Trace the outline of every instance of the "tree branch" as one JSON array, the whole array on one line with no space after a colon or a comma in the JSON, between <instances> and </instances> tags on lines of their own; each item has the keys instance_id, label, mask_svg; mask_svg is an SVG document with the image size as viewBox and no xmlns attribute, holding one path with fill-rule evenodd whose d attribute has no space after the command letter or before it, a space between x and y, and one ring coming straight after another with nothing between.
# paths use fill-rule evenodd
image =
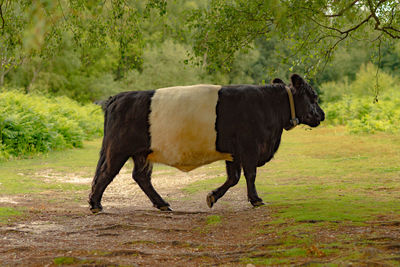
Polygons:
<instances>
[{"instance_id":1,"label":"tree branch","mask_svg":"<svg viewBox=\"0 0 400 267\"><path fill-rule=\"evenodd\" d=\"M375 77L376 81L374 88L374 92L375 94L374 99L374 103L377 103L378 101L378 97L380 89L379 80L379 73L381 61L381 46L382 40L379 36L378 51L378 64Z\"/></svg>"},{"instance_id":2,"label":"tree branch","mask_svg":"<svg viewBox=\"0 0 400 267\"><path fill-rule=\"evenodd\" d=\"M323 14L327 17L337 17L341 16L348 10L352 7L358 2L359 2L359 0L355 0L351 3L350 4L350 5L340 11L336 14L329 15L327 14Z\"/></svg>"},{"instance_id":3,"label":"tree branch","mask_svg":"<svg viewBox=\"0 0 400 267\"><path fill-rule=\"evenodd\" d=\"M343 35L345 35L351 32L352 31L356 30L364 24L370 20L373 15L371 13L370 15L358 24L349 29L345 30L344 31L334 27L324 25L318 22L318 21L311 17L310 19L315 23L321 27L323 27L323 28L336 31Z\"/></svg>"},{"instance_id":4,"label":"tree branch","mask_svg":"<svg viewBox=\"0 0 400 267\"><path fill-rule=\"evenodd\" d=\"M329 47L329 49L325 52L324 59L325 62L324 65L321 70L322 72L326 67L326 66L334 51L338 44L347 38L349 34L349 32L346 32L344 36L340 37L333 45L334 46Z\"/></svg>"},{"instance_id":5,"label":"tree branch","mask_svg":"<svg viewBox=\"0 0 400 267\"><path fill-rule=\"evenodd\" d=\"M12 63L6 63L11 65L10 66L2 72L4 76L5 75L8 74L11 70L13 68L16 66L22 65L25 61L27 59L24 55L24 57L21 56L19 62L17 61L19 60L10 61L8 61Z\"/></svg>"},{"instance_id":6,"label":"tree branch","mask_svg":"<svg viewBox=\"0 0 400 267\"><path fill-rule=\"evenodd\" d=\"M400 32L400 30L397 29L392 26L391 23L394 15L393 12L393 8L392 11L392 16L388 26L386 26L380 27L381 23L380 19L379 18L376 14L376 10L378 9L380 5L387 1L388 0L383 0L379 1L375 7L373 5L371 1L372 0L368 0L368 5L370 9L371 13L371 15L374 19L375 21L375 25L374 29L385 33L394 39L400 39L400 35L396 35L389 31L391 31Z\"/></svg>"},{"instance_id":7,"label":"tree branch","mask_svg":"<svg viewBox=\"0 0 400 267\"><path fill-rule=\"evenodd\" d=\"M4 1L5 0L2 0L0 4L0 15L2 22L1 30L4 30L5 24L5 20L3 16L3 12L2 8Z\"/></svg>"}]
</instances>

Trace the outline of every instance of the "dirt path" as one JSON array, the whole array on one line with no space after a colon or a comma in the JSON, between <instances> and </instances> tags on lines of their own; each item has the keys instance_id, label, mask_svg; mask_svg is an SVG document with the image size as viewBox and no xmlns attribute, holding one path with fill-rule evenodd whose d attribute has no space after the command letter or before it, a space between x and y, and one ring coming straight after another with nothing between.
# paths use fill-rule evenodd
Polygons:
<instances>
[{"instance_id":1,"label":"dirt path","mask_svg":"<svg viewBox=\"0 0 400 267\"><path fill-rule=\"evenodd\" d=\"M154 174L153 182L158 191L169 201L175 212L161 212L153 208L149 200L132 180L128 169L124 169L106 191L103 201L105 212L98 215L91 215L85 201L70 201L48 202L58 194L60 198L68 199L65 193L48 191L41 194L41 198L26 198L10 199L4 198L0 200L16 206L20 205L27 207L27 216L12 224L0 226L0 266L47 266L64 265L87 266L200 266L215 265L234 266L242 264L246 265L244 259L281 255L285 257L286 248L282 242L280 227L288 225L268 224L274 211L270 206L252 209L246 200L245 188L239 186L230 190L221 202L217 203L212 210L207 207L204 192L189 196L185 195L181 188L195 181L209 178L199 169L188 174L161 170ZM335 235L340 232L361 233L366 236L373 231L383 237L378 248L374 247L365 251L364 262L357 261L362 265L374 264L374 258L380 250L391 244L395 247L400 238L397 230L399 225L376 226L371 224L370 227L351 228L338 226L327 231L326 229L313 233L315 237L326 243L335 242ZM299 259L288 263L294 265L335 262L335 256L326 255L313 245L304 245L308 253ZM44 179L56 179L65 182L90 184L90 178L70 175L67 181L64 175L48 172L36 174Z\"/></svg>"},{"instance_id":2,"label":"dirt path","mask_svg":"<svg viewBox=\"0 0 400 267\"><path fill-rule=\"evenodd\" d=\"M245 201L245 193L242 188L232 189L224 200L229 201L230 205L217 205L211 210L207 207L204 194L197 195L192 198L187 198L181 188L195 181L208 178L200 171L195 171L188 174L174 172L171 176L169 170L154 172L153 184L164 197L169 201L174 212L161 212L153 208L151 203L130 177L129 169L124 169L107 189L103 199L104 212L98 215L90 214L86 203L72 202L48 204L45 200L55 192L43 192L42 199L16 198L3 198L2 201L10 204L28 207L26 219L22 222L0 227L0 262L4 265L38 266L62 264L83 265L168 265L203 265L223 263L237 263L240 257L253 250L255 246L263 246L265 241L248 242L251 231L251 224L242 220L259 221L268 219L268 211L263 209L255 210ZM36 175L45 180L55 179L65 182L90 184L90 179L73 175L69 176L68 180L64 180L65 175L45 171ZM217 215L225 223L207 223L207 217ZM243 224L249 225L247 231L242 231Z\"/></svg>"}]
</instances>

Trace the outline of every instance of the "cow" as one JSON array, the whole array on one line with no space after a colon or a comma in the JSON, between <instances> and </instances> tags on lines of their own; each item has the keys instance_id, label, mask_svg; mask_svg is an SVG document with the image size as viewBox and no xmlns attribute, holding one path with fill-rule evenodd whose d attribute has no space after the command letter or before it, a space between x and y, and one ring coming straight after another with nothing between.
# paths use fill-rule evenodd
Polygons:
<instances>
[{"instance_id":1,"label":"cow","mask_svg":"<svg viewBox=\"0 0 400 267\"><path fill-rule=\"evenodd\" d=\"M222 185L209 193L206 198L207 205L211 208L231 187L237 184L243 170L247 185L247 194L249 202L255 207L264 205L263 200L258 196L255 185L257 167L262 166L272 159L280 144L283 129L288 130L300 123L315 128L325 119L325 114L318 104L318 95L308 83L297 73L290 76L291 83L287 85L280 79L274 79L271 85L201 85L168 87L155 90L122 92L108 99L104 104L105 117L104 124L104 135L99 159L93 180L89 200L90 210L94 213L102 211L101 199L104 191L128 159L132 158L134 162L132 177L148 197L156 208L162 211L171 211L170 206L157 192L152 186L151 177L153 163L162 163L186 172L218 160L225 160L227 179Z\"/></svg>"}]
</instances>

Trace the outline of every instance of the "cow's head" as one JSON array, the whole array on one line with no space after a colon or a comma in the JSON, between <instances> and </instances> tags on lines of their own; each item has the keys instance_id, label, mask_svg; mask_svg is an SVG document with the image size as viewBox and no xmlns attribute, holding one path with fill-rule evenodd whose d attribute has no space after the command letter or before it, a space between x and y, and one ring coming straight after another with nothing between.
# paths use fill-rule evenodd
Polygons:
<instances>
[{"instance_id":1,"label":"cow's head","mask_svg":"<svg viewBox=\"0 0 400 267\"><path fill-rule=\"evenodd\" d=\"M291 83L289 86L293 95L296 114L296 116L299 120L299 122L305 124L309 126L314 127L318 126L325 118L325 114L321 108L318 104L318 96L314 89L301 77L297 74L293 74L290 79L291 79ZM276 77L271 83L280 84L285 84L282 80Z\"/></svg>"},{"instance_id":2,"label":"cow's head","mask_svg":"<svg viewBox=\"0 0 400 267\"><path fill-rule=\"evenodd\" d=\"M303 78L296 74L291 75L291 85L289 86L293 93L295 105L296 112L296 116L298 117L300 122L309 126L314 127L318 126L325 118L325 114L321 108L318 104L318 96L316 92Z\"/></svg>"}]
</instances>

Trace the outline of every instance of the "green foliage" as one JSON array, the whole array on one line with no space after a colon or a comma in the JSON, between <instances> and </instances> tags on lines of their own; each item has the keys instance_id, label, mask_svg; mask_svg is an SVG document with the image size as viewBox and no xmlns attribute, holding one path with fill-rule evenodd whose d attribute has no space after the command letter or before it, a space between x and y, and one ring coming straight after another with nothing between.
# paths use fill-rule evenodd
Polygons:
<instances>
[{"instance_id":1,"label":"green foliage","mask_svg":"<svg viewBox=\"0 0 400 267\"><path fill-rule=\"evenodd\" d=\"M376 103L373 102L373 98L369 97L360 97L348 96L339 101L331 103L327 103L324 107L326 115L327 123L331 125L347 125L351 133L372 133L381 131L382 132L390 132L394 133L400 131L400 126L398 122L400 121L400 94L392 94L387 94Z\"/></svg>"},{"instance_id":2,"label":"green foliage","mask_svg":"<svg viewBox=\"0 0 400 267\"><path fill-rule=\"evenodd\" d=\"M337 101L350 94L352 89L349 84L348 78L346 76L345 78L338 81L330 81L326 82L321 85L320 89L322 93L321 98L324 102L332 102Z\"/></svg>"},{"instance_id":3,"label":"green foliage","mask_svg":"<svg viewBox=\"0 0 400 267\"><path fill-rule=\"evenodd\" d=\"M188 46L169 39L156 46L149 46L144 49L143 57L144 62L142 71L133 70L129 72L124 80L119 83L119 86L115 86L114 94L122 89L127 90L146 90L179 85L187 85L201 83L214 83L218 84L241 83L254 83L249 70L258 57L258 51L253 51L247 54L241 54L234 63L234 67L233 71L227 74L217 73L219 72L211 73L206 72L204 68L189 63L185 64L187 59L186 55L191 48Z\"/></svg>"},{"instance_id":4,"label":"green foliage","mask_svg":"<svg viewBox=\"0 0 400 267\"><path fill-rule=\"evenodd\" d=\"M359 71L356 75L356 79L354 81L351 86L351 92L358 96L367 96L374 97L376 93L382 93L389 92L394 90L398 83L398 79L397 79L386 73L381 70L377 70L377 67L371 63L365 64L367 65L362 65Z\"/></svg>"},{"instance_id":5,"label":"green foliage","mask_svg":"<svg viewBox=\"0 0 400 267\"><path fill-rule=\"evenodd\" d=\"M174 42L170 40L167 40L159 46L149 47L146 48L143 55L144 60L143 71L141 72L135 70L128 73L125 81L124 82L128 90L146 90L177 85L185 85L199 83L201 80L201 74L202 72L200 68L196 68L183 64L188 47Z\"/></svg>"},{"instance_id":6,"label":"green foliage","mask_svg":"<svg viewBox=\"0 0 400 267\"><path fill-rule=\"evenodd\" d=\"M392 75L398 75L400 52L400 46L392 40L390 34L396 34L397 19L387 20L388 16L395 18L399 11L393 1L363 1L355 5L348 1L250 1L236 0L232 1L212 0L187 1L179 0L116 1L80 0L42 1L7 0L0 3L4 22L0 37L0 86L24 88L26 93L38 93L55 96L67 96L83 103L96 101L122 91L152 89L168 86L201 83L232 84L263 84L278 76L287 81L290 74L295 72L304 75L318 91L322 83L325 90L324 101L335 101L354 90L360 95L375 90L369 79L371 65L365 65L365 79L356 76L360 67L373 59L373 63ZM360 20L370 14L369 20L364 23ZM345 34L353 26L359 26ZM381 24L374 24L378 18Z\"/></svg>"},{"instance_id":7,"label":"green foliage","mask_svg":"<svg viewBox=\"0 0 400 267\"><path fill-rule=\"evenodd\" d=\"M81 102L87 102L99 99L109 91L110 81L114 82L113 71L118 68L118 48L110 42L111 49L86 47L85 52L76 49L74 46L73 36L70 34L65 34L61 43L63 49L57 54L45 60L39 57L32 57L28 63L23 65L8 75L8 80L11 87L24 87L27 93L33 93L38 92L57 96L61 95L65 95ZM93 63L87 64L85 54L89 54Z\"/></svg>"},{"instance_id":8,"label":"green foliage","mask_svg":"<svg viewBox=\"0 0 400 267\"><path fill-rule=\"evenodd\" d=\"M356 75L359 70L362 64L366 64L371 61L371 56L374 55L375 49L370 47L367 47L365 42L352 42L351 45L347 42L347 46L339 48L332 59L327 65L322 73L318 75L318 79L319 83L323 83L329 81L338 81L342 80L346 77L349 81L353 81L356 77Z\"/></svg>"},{"instance_id":9,"label":"green foliage","mask_svg":"<svg viewBox=\"0 0 400 267\"><path fill-rule=\"evenodd\" d=\"M92 101L102 96L102 92L93 86L95 81L108 74L113 74L116 80L122 79L128 71L134 69L141 70L143 62L142 53L144 42L141 25L149 18L150 11L155 10L160 14L153 12L155 17L165 13L166 1L152 0L137 2L116 0L116 1L89 1L82 0L36 1L32 2L21 0L11 1L7 0L0 3L1 20L0 43L0 87L7 83L25 87L25 91L29 92L33 89L56 95L66 95L82 102Z\"/></svg>"},{"instance_id":10,"label":"green foliage","mask_svg":"<svg viewBox=\"0 0 400 267\"><path fill-rule=\"evenodd\" d=\"M378 102L373 101L377 86L377 69L372 64L368 64L361 67L360 71L356 75L356 79L350 84L346 79L342 81L325 83L321 87L325 101L324 108L326 115L327 123L331 125L347 125L351 133L397 132L400 132L400 126L398 122L400 121L400 89L398 79L382 71L378 72L378 79L379 93Z\"/></svg>"},{"instance_id":11,"label":"green foliage","mask_svg":"<svg viewBox=\"0 0 400 267\"><path fill-rule=\"evenodd\" d=\"M83 106L72 100L66 97L58 97L53 99L37 95L27 95L16 91L0 92L0 160L34 154L47 152L51 150L58 150L71 147L81 147L83 140L92 138L101 135L102 131L102 113L100 107L90 104Z\"/></svg>"},{"instance_id":12,"label":"green foliage","mask_svg":"<svg viewBox=\"0 0 400 267\"><path fill-rule=\"evenodd\" d=\"M55 96L65 95L83 103L99 100L117 92L136 89L140 90L182 84L208 83L229 84L251 83L260 84L277 77L287 79L291 73L296 72L305 75L318 90L318 84L341 80L345 77L352 82L359 67L374 58L378 58L377 46L381 47L381 62L374 62L389 73L398 74L400 49L397 43L388 41L390 32L396 35L397 20L384 18L398 14L398 6L391 1L365 1L354 5L349 1L250 1L236 0L232 1L212 0L187 1L179 0L115 1L81 0L41 1L7 0L0 3L4 22L0 37L0 86L4 84L10 87L24 88L27 93L38 92ZM377 16L371 16L366 23L359 25L360 19L372 13ZM316 71L324 66L328 59L333 59L321 74ZM358 25L356 29L347 34L342 31ZM382 26L389 30L378 37L376 33L382 33ZM380 20L379 28L373 27L376 19ZM331 98L336 99L341 92L334 92ZM372 38L373 42L365 42L365 37Z\"/></svg>"},{"instance_id":13,"label":"green foliage","mask_svg":"<svg viewBox=\"0 0 400 267\"><path fill-rule=\"evenodd\" d=\"M194 35L194 55L211 69L223 69L230 70L232 63L237 51L246 50L252 47L253 41L259 38L266 40L276 39L284 43L290 54L279 53L282 63L289 62L292 67L302 66L306 70L305 73L313 76L330 60L336 49L347 41L351 44L361 38L366 46L378 46L382 43L399 38L398 34L400 25L397 19L400 10L397 1L332 1L328 0L316 1L292 1L260 0L250 1L236 0L232 1L212 0L207 7L201 8L193 12L193 16L189 19Z\"/></svg>"}]
</instances>

